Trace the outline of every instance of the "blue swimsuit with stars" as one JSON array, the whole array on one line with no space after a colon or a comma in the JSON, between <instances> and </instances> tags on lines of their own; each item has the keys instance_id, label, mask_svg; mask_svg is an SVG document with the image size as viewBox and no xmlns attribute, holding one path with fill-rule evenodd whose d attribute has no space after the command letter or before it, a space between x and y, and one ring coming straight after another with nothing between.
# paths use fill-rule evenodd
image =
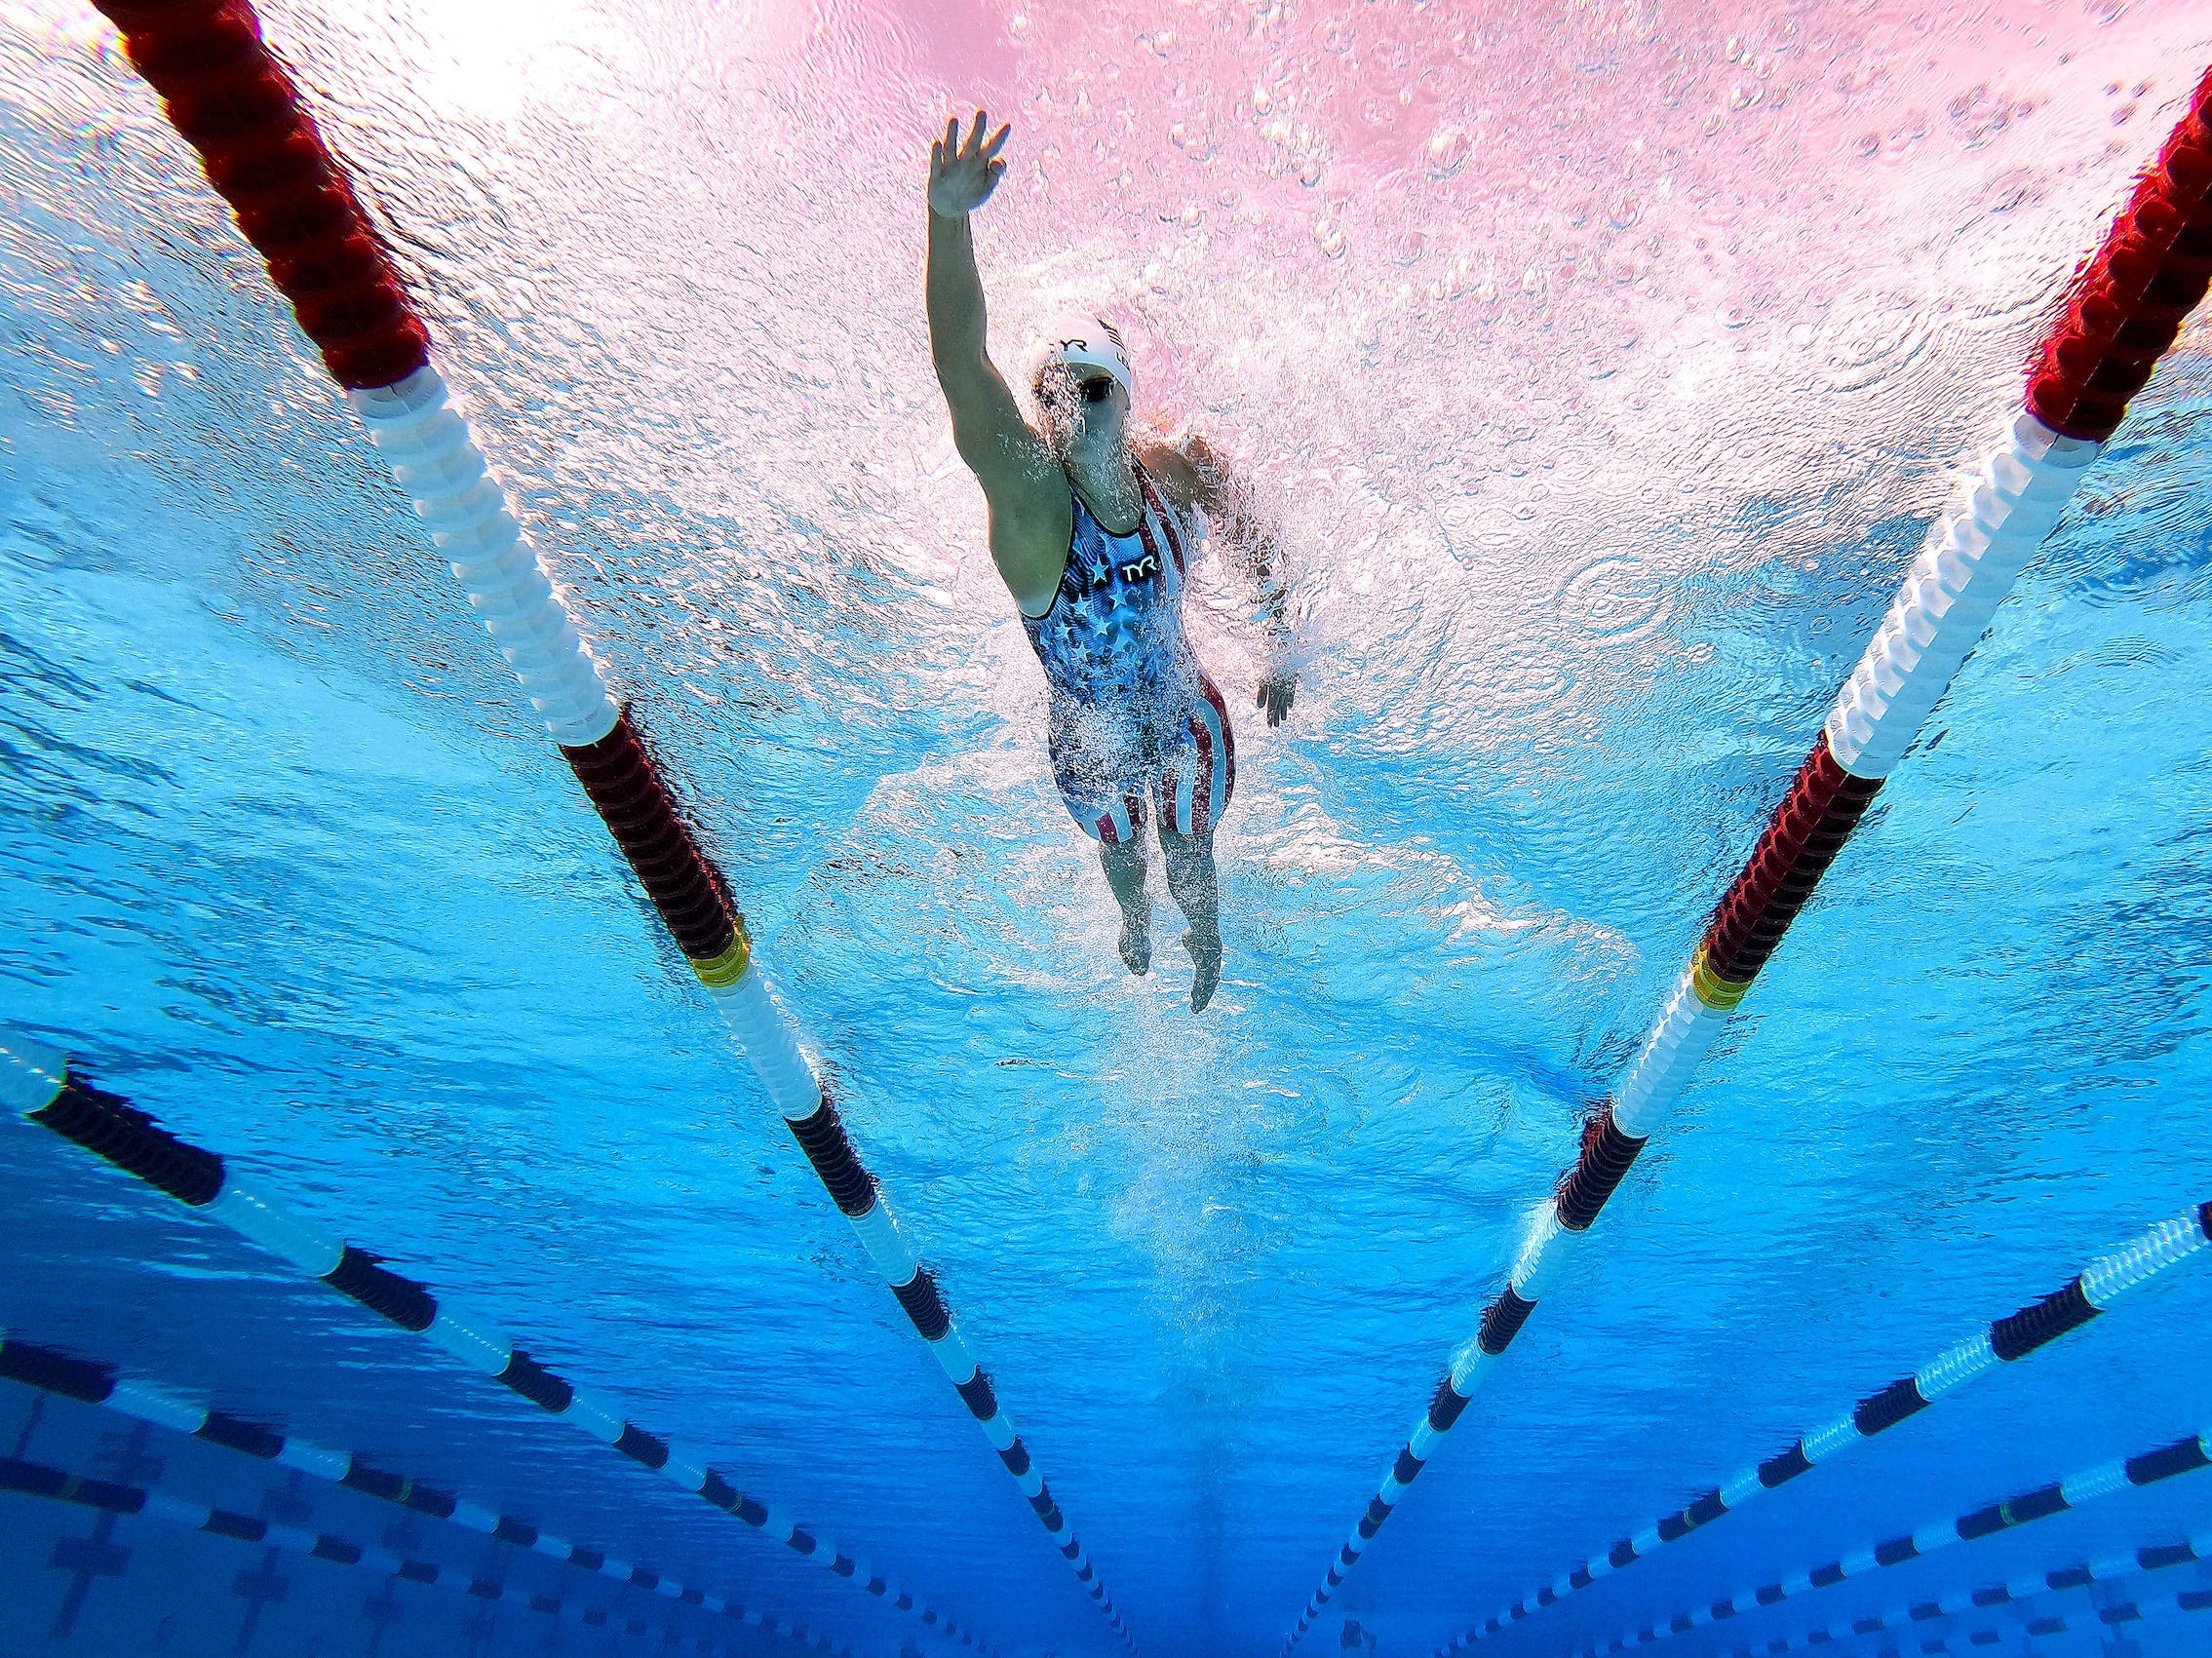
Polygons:
<instances>
[{"instance_id":1,"label":"blue swimsuit with stars","mask_svg":"<svg viewBox=\"0 0 2212 1658\"><path fill-rule=\"evenodd\" d=\"M1139 470L1145 512L1130 534L1112 535L1074 493L1071 548L1052 604L1043 617L1023 619L1047 678L1050 707L1049 743L1056 782L1070 813L1087 833L1110 846L1132 838L1142 827L1145 796L1157 799L1163 823L1182 834L1205 833L1218 822L1234 787L1234 741L1224 702L1191 650L1181 618L1187 557L1183 529Z\"/></svg>"}]
</instances>

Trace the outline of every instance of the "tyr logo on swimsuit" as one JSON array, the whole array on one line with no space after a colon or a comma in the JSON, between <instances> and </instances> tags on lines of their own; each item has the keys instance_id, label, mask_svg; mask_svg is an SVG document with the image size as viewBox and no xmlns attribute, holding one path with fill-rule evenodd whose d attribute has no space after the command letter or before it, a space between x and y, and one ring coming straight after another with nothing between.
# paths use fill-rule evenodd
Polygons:
<instances>
[{"instance_id":1,"label":"tyr logo on swimsuit","mask_svg":"<svg viewBox=\"0 0 2212 1658\"><path fill-rule=\"evenodd\" d=\"M1158 574L1159 564L1156 555L1148 554L1137 561L1123 563L1120 567L1122 579L1129 582L1139 581Z\"/></svg>"}]
</instances>

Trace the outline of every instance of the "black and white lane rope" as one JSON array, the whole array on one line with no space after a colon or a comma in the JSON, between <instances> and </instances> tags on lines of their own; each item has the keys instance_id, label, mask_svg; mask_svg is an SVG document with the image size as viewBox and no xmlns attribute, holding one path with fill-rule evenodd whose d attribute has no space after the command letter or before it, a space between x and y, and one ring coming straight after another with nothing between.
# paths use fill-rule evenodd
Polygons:
<instances>
[{"instance_id":1,"label":"black and white lane rope","mask_svg":"<svg viewBox=\"0 0 2212 1658\"><path fill-rule=\"evenodd\" d=\"M1963 1619L2000 1606L2017 1608L2037 1599L2212 1560L2212 1530L2177 1543L2141 1546L2096 1559L2027 1573L2013 1579L1801 1631L1794 1635L1737 1645L1731 1658L1779 1658L1783 1654L1841 1644L1854 1639L1911 1635L1921 1653L1945 1652L1951 1632L1936 1632L1928 1627L1942 1621ZM2069 1627L2063 1618L2038 1617L2012 1626L2032 1638L2060 1633ZM2212 1590L2183 1591L2184 1610L2212 1608ZM2100 1618L2107 1626L2134 1621L2116 1606L2105 1609L2115 1615ZM1966 1635L1968 1645L1996 1644L1978 1629Z\"/></svg>"},{"instance_id":2,"label":"black and white lane rope","mask_svg":"<svg viewBox=\"0 0 2212 1658\"><path fill-rule=\"evenodd\" d=\"M2121 1490L2154 1484L2212 1465L2206 1436L2195 1434L2130 1458L2104 1463L2064 1480L1874 1543L1824 1564L1680 1611L1664 1622L1648 1625L1584 1649L1579 1658L1596 1658L1637 1650L1879 1570L1929 1556L1958 1543L1976 1541L2061 1513L2076 1510Z\"/></svg>"},{"instance_id":3,"label":"black and white lane rope","mask_svg":"<svg viewBox=\"0 0 2212 1658\"><path fill-rule=\"evenodd\" d=\"M458 1493L384 1469L355 1453L318 1446L261 1423L232 1416L145 1382L123 1378L115 1368L38 1344L0 1336L0 1378L118 1413L316 1478L560 1562L605 1581L776 1631L785 1627L771 1616L752 1615L733 1597L693 1585L586 1544L571 1542L526 1520L496 1512Z\"/></svg>"},{"instance_id":4,"label":"black and white lane rope","mask_svg":"<svg viewBox=\"0 0 2212 1658\"><path fill-rule=\"evenodd\" d=\"M324 1232L258 1182L247 1179L218 1154L181 1140L147 1114L72 1071L64 1056L0 1024L0 1107L75 1143L274 1254L304 1276L320 1280L403 1330L418 1334L467 1368L501 1383L534 1405L879 1600L989 1658L997 1658L995 1648L822 1536L746 1493L704 1462L628 1420L617 1401L575 1385L539 1364L489 1326L435 1295L426 1286L380 1265L381 1257Z\"/></svg>"},{"instance_id":5,"label":"black and white lane rope","mask_svg":"<svg viewBox=\"0 0 2212 1658\"><path fill-rule=\"evenodd\" d=\"M1132 1655L1137 1646L1116 1604L992 1387L991 1380L966 1343L930 1272L904 1240L881 1199L874 1179L862 1165L833 1102L804 1062L786 1025L744 1026L746 1051L815 1171L911 1323L1087 1595ZM725 1014L736 1026L740 1017L725 1003Z\"/></svg>"},{"instance_id":6,"label":"black and white lane rope","mask_svg":"<svg viewBox=\"0 0 2212 1658\"><path fill-rule=\"evenodd\" d=\"M1851 1410L1800 1437L1787 1450L1746 1467L1688 1504L1598 1553L1553 1582L1532 1591L1438 1651L1437 1658L1453 1655L1513 1628L1577 1592L1787 1484L1963 1388L2000 1364L2017 1362L2103 1314L2117 1298L2186 1262L2212 1262L2212 1202L2154 1226L2118 1248L2096 1258L2067 1285L1950 1347L1909 1374L1860 1401Z\"/></svg>"},{"instance_id":7,"label":"black and white lane rope","mask_svg":"<svg viewBox=\"0 0 2212 1658\"><path fill-rule=\"evenodd\" d=\"M657 1644L669 1649L697 1629L675 1621L665 1608L654 1621L635 1615L616 1616L605 1609L549 1596L514 1593L499 1579L469 1575L429 1561L400 1556L377 1546L209 1505L160 1490L72 1474L60 1468L18 1457L0 1457L0 1492L68 1503L110 1514L138 1517L248 1544L277 1548L341 1566L353 1566L408 1583L446 1588L485 1602L516 1600L537 1614L598 1632L635 1637L659 1636ZM701 1611L782 1637L813 1651L856 1658L852 1648L810 1634L801 1626L754 1613L718 1597L720 1604L692 1602ZM692 1649L722 1652L736 1658L755 1649L733 1634L732 1641L695 1640Z\"/></svg>"},{"instance_id":8,"label":"black and white lane rope","mask_svg":"<svg viewBox=\"0 0 2212 1658\"><path fill-rule=\"evenodd\" d=\"M2212 1589L2194 1589L2148 1600L2138 1598L2107 1603L2086 1616L2046 1615L2017 1626L2019 1634L2039 1639L2076 1631L2094 1635L2124 1630L2129 1625L2178 1614L2212 1611ZM2006 1638L2003 1628L1987 1623L1960 1637L1945 1635L1922 1639L1917 1651L1930 1658L1952 1653L1986 1649L2001 1645ZM2140 1649L2107 1647L2108 1653Z\"/></svg>"}]
</instances>

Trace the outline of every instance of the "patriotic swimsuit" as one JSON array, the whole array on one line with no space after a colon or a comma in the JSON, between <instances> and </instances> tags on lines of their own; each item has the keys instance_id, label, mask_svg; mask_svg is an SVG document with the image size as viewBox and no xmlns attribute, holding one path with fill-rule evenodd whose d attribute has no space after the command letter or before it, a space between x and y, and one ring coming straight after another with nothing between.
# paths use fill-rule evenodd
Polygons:
<instances>
[{"instance_id":1,"label":"patriotic swimsuit","mask_svg":"<svg viewBox=\"0 0 2212 1658\"><path fill-rule=\"evenodd\" d=\"M1189 647L1181 620L1186 559L1182 529L1140 468L1137 474L1145 509L1136 529L1118 537L1104 528L1077 493L1073 495L1074 523L1067 560L1051 607L1042 618L1023 617L1050 691L1049 745L1057 785L1072 816L1088 834L1109 846L1134 838L1142 828L1145 795L1157 798L1163 824L1184 834L1204 833L1219 822L1234 789L1234 744L1225 703Z\"/></svg>"}]
</instances>

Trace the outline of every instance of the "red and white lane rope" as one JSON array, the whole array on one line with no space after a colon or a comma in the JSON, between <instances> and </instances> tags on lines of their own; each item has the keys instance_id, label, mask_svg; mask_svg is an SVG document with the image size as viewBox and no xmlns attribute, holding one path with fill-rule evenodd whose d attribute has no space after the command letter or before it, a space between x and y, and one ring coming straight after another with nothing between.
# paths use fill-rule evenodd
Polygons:
<instances>
[{"instance_id":1,"label":"red and white lane rope","mask_svg":"<svg viewBox=\"0 0 2212 1658\"><path fill-rule=\"evenodd\" d=\"M1702 1060L1991 621L1997 607L2053 525L2212 276L2212 72L2194 87L2186 112L2098 251L2078 273L2066 307L2038 349L2023 406L1962 482L1959 497L1935 523L1786 795L1711 916L1701 943L1611 1099L1586 1122L1577 1161L1564 1173L1502 1288L1455 1356L1390 1470L1315 1589L1280 1651L1287 1655L1304 1636L1566 1265L1649 1138L1663 1126Z\"/></svg>"},{"instance_id":2,"label":"red and white lane rope","mask_svg":"<svg viewBox=\"0 0 2212 1658\"><path fill-rule=\"evenodd\" d=\"M1531 1618L1541 1610L1742 1507L1957 1392L2002 1363L2017 1362L2101 1315L2122 1295L2185 1262L2212 1262L2212 1202L2159 1224L2094 1261L2064 1287L1953 1345L1915 1371L1859 1402L1851 1410L1801 1436L1787 1450L1739 1471L1690 1502L1521 1599L1439 1650L1436 1658L1450 1658Z\"/></svg>"},{"instance_id":3,"label":"red and white lane rope","mask_svg":"<svg viewBox=\"0 0 2212 1658\"><path fill-rule=\"evenodd\" d=\"M2145 1546L2094 1560L2026 1574L2001 1584L1990 1584L1882 1612L1837 1622L1734 1649L1734 1658L1772 1658L1788 1652L1827 1647L1857 1638L1912 1633L1920 1640L1919 1651L1929 1654L1948 1651L1947 1637L1925 1627L1946 1619L1961 1619L1998 1606L2014 1606L2050 1594L2073 1591L2194 1562L2212 1562L2212 1532L2202 1532L2180 1543ZM2140 1601L2126 1601L2100 1608L2098 1623L2111 1628L2134 1621L2143 1614ZM2013 1626L2032 1639L2063 1633L2069 1626L2063 1617L2039 1617ZM2212 1590L2184 1591L2173 1604L2180 1610L2212 1609ZM1996 1644L1978 1630L1967 1638L1970 1645Z\"/></svg>"},{"instance_id":4,"label":"red and white lane rope","mask_svg":"<svg viewBox=\"0 0 2212 1658\"><path fill-rule=\"evenodd\" d=\"M1956 1543L1975 1541L2060 1513L2076 1510L2121 1490L2146 1486L2212 1466L2212 1435L2191 1436L2134 1457L2104 1463L2064 1480L1879 1542L1807 1570L1681 1611L1663 1623L1651 1624L1584 1649L1579 1658L1601 1658L1646 1647L1881 1569L1929 1556Z\"/></svg>"},{"instance_id":5,"label":"red and white lane rope","mask_svg":"<svg viewBox=\"0 0 2212 1658\"><path fill-rule=\"evenodd\" d=\"M524 1519L501 1513L449 1490L400 1475L351 1452L325 1447L258 1422L235 1417L143 1381L124 1379L113 1367L11 1337L0 1339L0 1377L49 1394L97 1407L325 1481L567 1565L589 1575L775 1633L803 1634L802 1627L746 1607L736 1598L689 1584L590 1545L571 1542Z\"/></svg>"},{"instance_id":6,"label":"red and white lane rope","mask_svg":"<svg viewBox=\"0 0 2212 1658\"><path fill-rule=\"evenodd\" d=\"M990 1658L997 1652L974 1634L784 1512L749 1496L701 1458L628 1420L619 1401L577 1386L538 1363L488 1325L437 1296L426 1286L380 1265L383 1258L325 1232L261 1184L242 1177L221 1156L184 1141L120 1098L74 1074L64 1057L0 1024L0 1108L93 1152L334 1290L634 1461L827 1569L852 1586Z\"/></svg>"},{"instance_id":7,"label":"red and white lane rope","mask_svg":"<svg viewBox=\"0 0 2212 1658\"><path fill-rule=\"evenodd\" d=\"M626 708L616 700L430 357L428 335L338 161L324 142L291 77L267 48L249 0L94 0L122 32L129 58L160 95L171 121L200 154L209 180L225 200L431 534L485 627L811 1165L1088 1596L1132 1651L1135 1645L1103 1581L953 1321L934 1278L903 1237L757 964L730 889Z\"/></svg>"},{"instance_id":8,"label":"red and white lane rope","mask_svg":"<svg viewBox=\"0 0 2212 1658\"><path fill-rule=\"evenodd\" d=\"M612 1617L606 1610L551 1596L515 1594L499 1579L465 1574L433 1562L397 1555L381 1547L216 1507L156 1489L86 1477L19 1457L0 1457L0 1492L68 1503L114 1515L138 1517L248 1544L277 1548L343 1567L353 1566L408 1583L446 1588L485 1602L518 1601L538 1614L593 1632L640 1638L653 1634L664 1651L691 1636L693 1650L720 1652L739 1658L757 1649L744 1639L718 1640L663 1613L652 1623L640 1616ZM732 1601L699 1608L793 1641L804 1649L856 1658L850 1645L833 1645L826 1636L809 1636L803 1626L748 1613Z\"/></svg>"}]
</instances>

